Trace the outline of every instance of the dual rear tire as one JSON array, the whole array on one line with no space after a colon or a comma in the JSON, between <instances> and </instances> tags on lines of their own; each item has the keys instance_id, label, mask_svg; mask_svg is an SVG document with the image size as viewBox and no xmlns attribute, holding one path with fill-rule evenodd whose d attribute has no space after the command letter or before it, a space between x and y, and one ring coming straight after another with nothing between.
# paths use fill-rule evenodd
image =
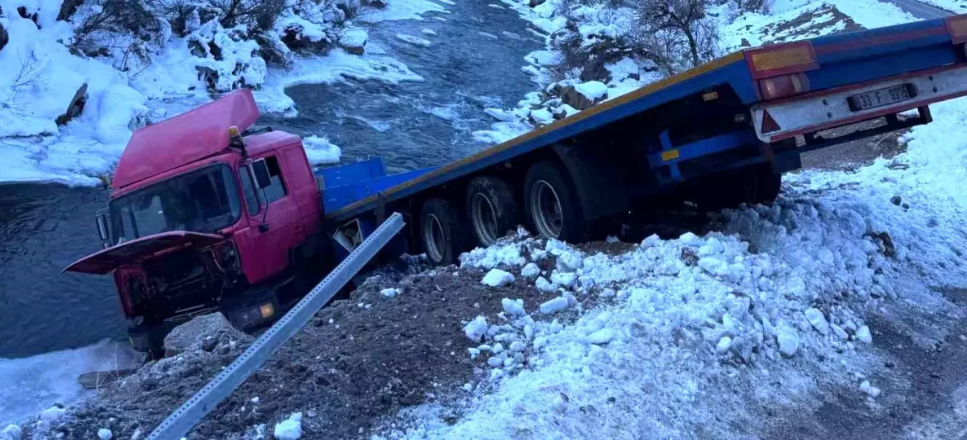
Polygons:
<instances>
[{"instance_id":1,"label":"dual rear tire","mask_svg":"<svg viewBox=\"0 0 967 441\"><path fill-rule=\"evenodd\" d=\"M579 201L575 187L570 178L560 167L550 162L539 162L530 167L523 183L523 205L519 204L518 193L510 183L497 177L486 176L474 178L467 186L462 208L444 198L438 197L427 199L422 206L419 231L423 247L430 262L435 265L449 265L457 262L460 253L474 246L489 246L521 224L522 211L526 215L529 227L542 236L570 242L579 242L588 238L589 228Z\"/></svg>"}]
</instances>

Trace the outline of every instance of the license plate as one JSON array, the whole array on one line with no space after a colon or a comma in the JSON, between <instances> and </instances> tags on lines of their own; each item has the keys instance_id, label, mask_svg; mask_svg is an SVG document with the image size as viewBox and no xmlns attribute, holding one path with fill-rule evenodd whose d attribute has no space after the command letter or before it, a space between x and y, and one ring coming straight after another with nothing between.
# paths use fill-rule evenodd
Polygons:
<instances>
[{"instance_id":1,"label":"license plate","mask_svg":"<svg viewBox=\"0 0 967 441\"><path fill-rule=\"evenodd\" d=\"M850 109L855 112L885 106L912 99L917 96L917 89L911 84L907 83L901 85L875 90L868 92L851 96L847 98Z\"/></svg>"}]
</instances>

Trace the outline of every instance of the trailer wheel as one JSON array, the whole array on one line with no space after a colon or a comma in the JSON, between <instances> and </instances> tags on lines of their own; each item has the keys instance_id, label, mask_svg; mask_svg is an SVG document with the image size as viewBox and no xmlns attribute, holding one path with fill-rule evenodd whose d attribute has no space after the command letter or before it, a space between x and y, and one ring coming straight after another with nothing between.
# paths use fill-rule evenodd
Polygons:
<instances>
[{"instance_id":1,"label":"trailer wheel","mask_svg":"<svg viewBox=\"0 0 967 441\"><path fill-rule=\"evenodd\" d=\"M434 265L441 266L448 265L456 262L460 252L464 249L465 235L459 212L446 200L438 198L431 198L424 203L420 220L420 233L425 251L428 258Z\"/></svg>"},{"instance_id":2,"label":"trailer wheel","mask_svg":"<svg viewBox=\"0 0 967 441\"><path fill-rule=\"evenodd\" d=\"M524 189L525 203L529 219L538 233L547 238L552 238L574 243L585 241L589 234L589 226L584 214L574 185L569 177L559 167L547 162L540 162L533 165L527 173Z\"/></svg>"},{"instance_id":3,"label":"trailer wheel","mask_svg":"<svg viewBox=\"0 0 967 441\"><path fill-rule=\"evenodd\" d=\"M477 177L470 182L467 193L466 209L472 224L474 235L478 244L485 247L493 244L508 231L515 229L519 223L517 202L512 187L502 179L490 177Z\"/></svg>"}]
</instances>

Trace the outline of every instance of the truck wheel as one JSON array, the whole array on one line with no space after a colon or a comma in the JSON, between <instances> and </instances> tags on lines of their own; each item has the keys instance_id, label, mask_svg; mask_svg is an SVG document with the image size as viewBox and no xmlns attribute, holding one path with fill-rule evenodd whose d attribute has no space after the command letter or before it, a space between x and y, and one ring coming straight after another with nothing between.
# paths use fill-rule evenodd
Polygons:
<instances>
[{"instance_id":1,"label":"truck wheel","mask_svg":"<svg viewBox=\"0 0 967 441\"><path fill-rule=\"evenodd\" d=\"M438 198L431 198L424 203L420 220L420 233L426 254L432 264L439 266L449 265L456 262L460 252L464 249L466 242L463 222L458 212L448 201Z\"/></svg>"},{"instance_id":2,"label":"truck wheel","mask_svg":"<svg viewBox=\"0 0 967 441\"><path fill-rule=\"evenodd\" d=\"M755 175L755 186L754 197L751 203L764 204L772 204L777 198L781 189L781 174L773 172L771 166L767 164L757 167L753 172Z\"/></svg>"},{"instance_id":3,"label":"truck wheel","mask_svg":"<svg viewBox=\"0 0 967 441\"><path fill-rule=\"evenodd\" d=\"M493 244L508 231L516 229L518 222L518 213L517 202L511 186L501 179L490 177L476 177L469 183L467 194L466 209L472 224L475 238L480 245L485 247Z\"/></svg>"},{"instance_id":4,"label":"truck wheel","mask_svg":"<svg viewBox=\"0 0 967 441\"><path fill-rule=\"evenodd\" d=\"M569 177L558 167L547 162L540 162L533 165L527 174L524 187L525 203L529 219L536 230L544 237L557 239L572 243L577 243L586 240L589 234L589 225L585 217L574 185Z\"/></svg>"}]
</instances>

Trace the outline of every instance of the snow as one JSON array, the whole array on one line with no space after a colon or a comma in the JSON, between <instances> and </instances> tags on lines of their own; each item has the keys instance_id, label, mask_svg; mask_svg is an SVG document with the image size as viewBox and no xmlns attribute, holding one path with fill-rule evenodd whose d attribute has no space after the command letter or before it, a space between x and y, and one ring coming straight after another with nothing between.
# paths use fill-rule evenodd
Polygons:
<instances>
[{"instance_id":1,"label":"snow","mask_svg":"<svg viewBox=\"0 0 967 441\"><path fill-rule=\"evenodd\" d=\"M594 101L606 97L608 92L607 84L597 81L591 81L582 83L575 86L575 90L590 100Z\"/></svg>"},{"instance_id":2,"label":"snow","mask_svg":"<svg viewBox=\"0 0 967 441\"><path fill-rule=\"evenodd\" d=\"M403 41L411 44L425 47L429 47L432 43L428 40L418 37L406 34L400 33L396 34L396 38Z\"/></svg>"},{"instance_id":3,"label":"snow","mask_svg":"<svg viewBox=\"0 0 967 441\"><path fill-rule=\"evenodd\" d=\"M356 20L366 23L375 23L384 21L405 20L423 20L423 15L431 12L442 13L447 13L446 9L433 1L425 0L390 0L386 7L379 9L366 11Z\"/></svg>"},{"instance_id":4,"label":"snow","mask_svg":"<svg viewBox=\"0 0 967 441\"><path fill-rule=\"evenodd\" d=\"M567 297L558 297L551 300L546 301L540 305L539 309L542 314L553 314L565 310L569 305Z\"/></svg>"},{"instance_id":5,"label":"snow","mask_svg":"<svg viewBox=\"0 0 967 441\"><path fill-rule=\"evenodd\" d=\"M113 434L112 431L106 428L102 428L98 430L97 434L99 439L102 440L109 440L113 438Z\"/></svg>"},{"instance_id":6,"label":"snow","mask_svg":"<svg viewBox=\"0 0 967 441\"><path fill-rule=\"evenodd\" d=\"M339 40L342 45L350 47L361 47L365 46L369 38L366 30L359 28L352 28L344 31Z\"/></svg>"},{"instance_id":7,"label":"snow","mask_svg":"<svg viewBox=\"0 0 967 441\"><path fill-rule=\"evenodd\" d=\"M532 262L525 265L521 270L521 277L525 278L530 279L536 278L540 274L540 270L538 266Z\"/></svg>"},{"instance_id":8,"label":"snow","mask_svg":"<svg viewBox=\"0 0 967 441\"><path fill-rule=\"evenodd\" d=\"M530 116L536 123L544 125L550 124L554 122L554 117L549 110L543 108L531 110Z\"/></svg>"},{"instance_id":9,"label":"snow","mask_svg":"<svg viewBox=\"0 0 967 441\"><path fill-rule=\"evenodd\" d=\"M872 336L868 327L864 325L857 330L855 335L858 340L864 343L868 344L872 344Z\"/></svg>"},{"instance_id":10,"label":"snow","mask_svg":"<svg viewBox=\"0 0 967 441\"><path fill-rule=\"evenodd\" d=\"M82 388L76 379L83 373L106 370L117 368L123 369L138 365L138 355L125 343L105 341L88 347L52 352L19 359L0 359L0 426L43 412L44 420L58 419L64 413L63 409L53 404L68 405L81 399L92 396L93 393Z\"/></svg>"},{"instance_id":11,"label":"snow","mask_svg":"<svg viewBox=\"0 0 967 441\"><path fill-rule=\"evenodd\" d=\"M274 432L274 438L280 440L296 440L301 438L302 434L302 418L303 416L301 412L290 414L289 418L275 425Z\"/></svg>"},{"instance_id":12,"label":"snow","mask_svg":"<svg viewBox=\"0 0 967 441\"><path fill-rule=\"evenodd\" d=\"M815 308L809 308L804 313L807 320L816 331L823 335L827 335L830 329L829 324L826 320L822 312Z\"/></svg>"},{"instance_id":13,"label":"snow","mask_svg":"<svg viewBox=\"0 0 967 441\"><path fill-rule=\"evenodd\" d=\"M468 323L464 328L464 332L468 339L475 342L480 342L482 338L487 332L489 328L486 318L482 316L479 316Z\"/></svg>"},{"instance_id":14,"label":"snow","mask_svg":"<svg viewBox=\"0 0 967 441\"><path fill-rule=\"evenodd\" d=\"M40 414L40 419L47 422L52 424L58 422L63 418L66 413L66 409L58 405L56 405L44 410Z\"/></svg>"},{"instance_id":15,"label":"snow","mask_svg":"<svg viewBox=\"0 0 967 441\"><path fill-rule=\"evenodd\" d=\"M872 385L869 380L865 380L860 384L859 389L870 396L874 398L878 397L881 393L880 389Z\"/></svg>"},{"instance_id":16,"label":"snow","mask_svg":"<svg viewBox=\"0 0 967 441\"><path fill-rule=\"evenodd\" d=\"M0 440L17 440L21 439L22 435L22 429L19 425L13 424L9 424L2 430L0 430Z\"/></svg>"},{"instance_id":17,"label":"snow","mask_svg":"<svg viewBox=\"0 0 967 441\"><path fill-rule=\"evenodd\" d=\"M484 284L493 287L500 287L512 283L515 279L511 273L498 269L492 269L485 275L481 281Z\"/></svg>"},{"instance_id":18,"label":"snow","mask_svg":"<svg viewBox=\"0 0 967 441\"><path fill-rule=\"evenodd\" d=\"M315 136L303 137L303 144L309 163L313 165L322 164L335 164L339 163L341 156L341 148L331 143L328 138Z\"/></svg>"},{"instance_id":19,"label":"snow","mask_svg":"<svg viewBox=\"0 0 967 441\"><path fill-rule=\"evenodd\" d=\"M587 339L589 343L599 345L606 344L612 341L616 336L614 330L609 328L605 328L594 332L588 335Z\"/></svg>"},{"instance_id":20,"label":"snow","mask_svg":"<svg viewBox=\"0 0 967 441\"><path fill-rule=\"evenodd\" d=\"M432 36L436 36L437 34L434 30L430 29L422 29L421 33L422 32L425 35Z\"/></svg>"},{"instance_id":21,"label":"snow","mask_svg":"<svg viewBox=\"0 0 967 441\"><path fill-rule=\"evenodd\" d=\"M381 295L387 298L393 298L400 294L400 289L396 288L387 288L380 291Z\"/></svg>"},{"instance_id":22,"label":"snow","mask_svg":"<svg viewBox=\"0 0 967 441\"><path fill-rule=\"evenodd\" d=\"M501 302L504 313L511 317L516 317L525 316L526 312L524 308L524 303L523 299L519 299L511 300L513 299L504 298Z\"/></svg>"}]
</instances>

